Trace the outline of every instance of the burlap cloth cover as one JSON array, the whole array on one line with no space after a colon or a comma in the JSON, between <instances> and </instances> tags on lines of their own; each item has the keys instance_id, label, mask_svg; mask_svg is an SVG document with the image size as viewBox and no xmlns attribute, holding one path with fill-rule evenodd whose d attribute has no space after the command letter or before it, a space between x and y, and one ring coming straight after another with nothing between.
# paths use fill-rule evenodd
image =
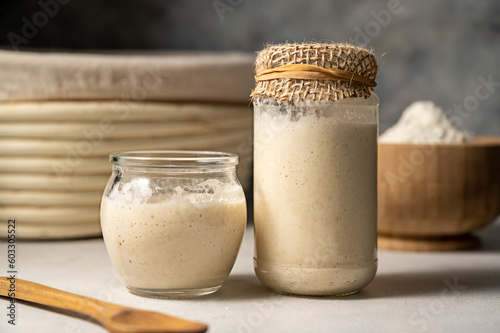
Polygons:
<instances>
[{"instance_id":1,"label":"burlap cloth cover","mask_svg":"<svg viewBox=\"0 0 500 333\"><path fill-rule=\"evenodd\" d=\"M288 43L279 45L271 45L258 53L254 69L257 74L265 70L291 64L305 64L314 65L325 68L335 68L345 70L375 80L377 73L377 62L372 52L366 49L347 44L301 43L295 44ZM303 100L310 99L314 101L329 100L333 101L353 97L359 97L368 98L371 94L372 88L353 82L334 80L314 80L282 78L258 82L251 94L253 99L260 97L269 97L281 101Z\"/></svg>"}]
</instances>

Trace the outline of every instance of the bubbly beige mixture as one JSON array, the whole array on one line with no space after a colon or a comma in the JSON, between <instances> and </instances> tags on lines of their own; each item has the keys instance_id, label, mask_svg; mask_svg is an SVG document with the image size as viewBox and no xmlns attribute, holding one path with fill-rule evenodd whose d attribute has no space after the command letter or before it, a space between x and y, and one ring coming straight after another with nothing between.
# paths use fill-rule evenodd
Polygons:
<instances>
[{"instance_id":1,"label":"bubbly beige mixture","mask_svg":"<svg viewBox=\"0 0 500 333\"><path fill-rule=\"evenodd\" d=\"M127 287L147 289L188 289L213 287L221 285L229 274L235 261L244 233L246 222L246 205L241 187L228 185L224 187L215 180L208 180L208 184L216 186L215 194L190 194L178 187L175 195L162 198L155 198L155 202L142 202L129 193L112 192L109 197L103 197L101 212L101 221L103 234L108 253L115 268L123 280ZM151 195L149 188L144 188L141 195L147 198Z\"/></svg>"},{"instance_id":2,"label":"bubbly beige mixture","mask_svg":"<svg viewBox=\"0 0 500 333\"><path fill-rule=\"evenodd\" d=\"M335 114L319 117L315 114L301 116L299 120L291 121L289 116L272 116L267 113L261 113L258 106L255 113L255 131L254 190L256 250L255 269L260 280L270 288L284 292L311 295L323 295L347 293L359 290L372 280L376 272L377 194L377 122L351 121L345 119L348 112L340 116Z\"/></svg>"}]
</instances>

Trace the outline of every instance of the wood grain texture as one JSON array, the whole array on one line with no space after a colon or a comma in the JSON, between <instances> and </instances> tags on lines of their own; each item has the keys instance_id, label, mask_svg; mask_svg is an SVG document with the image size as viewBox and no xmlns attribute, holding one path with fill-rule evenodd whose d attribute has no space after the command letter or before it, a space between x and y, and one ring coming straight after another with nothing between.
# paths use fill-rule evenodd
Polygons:
<instances>
[{"instance_id":1,"label":"wood grain texture","mask_svg":"<svg viewBox=\"0 0 500 333\"><path fill-rule=\"evenodd\" d=\"M108 156L93 157L89 156L82 157L75 154L67 154L66 156L60 157L28 156L0 156L0 174L9 173L45 174L55 176L60 170L67 171L68 174L74 175L87 174L110 174L112 169Z\"/></svg>"},{"instance_id":2,"label":"wood grain texture","mask_svg":"<svg viewBox=\"0 0 500 333\"><path fill-rule=\"evenodd\" d=\"M29 207L0 206L0 221L6 221L14 218L20 222L20 225L28 224L35 225L51 225L55 226L88 223L92 223L99 224L100 218L100 209L99 204L91 207L39 207L35 206ZM22 232L17 237L19 238L23 238Z\"/></svg>"},{"instance_id":3,"label":"wood grain texture","mask_svg":"<svg viewBox=\"0 0 500 333\"><path fill-rule=\"evenodd\" d=\"M463 235L492 222L500 213L500 138L490 137L479 137L477 142L464 144L437 144L433 145L401 144L379 144L378 201L378 230L381 235L395 237L435 237ZM380 245L383 249L384 242Z\"/></svg>"},{"instance_id":4,"label":"wood grain texture","mask_svg":"<svg viewBox=\"0 0 500 333\"><path fill-rule=\"evenodd\" d=\"M248 106L248 102L239 105L229 104L176 103L165 103L123 100L109 101L57 101L27 102L0 102L0 121L5 122L81 122L95 122L110 121L114 123L147 122L211 121L223 119L252 117L252 109Z\"/></svg>"},{"instance_id":5,"label":"wood grain texture","mask_svg":"<svg viewBox=\"0 0 500 333\"><path fill-rule=\"evenodd\" d=\"M411 237L393 236L395 237L380 235L378 237L378 248L389 250L404 251L426 252L433 251L453 251L469 249L477 247L480 243L480 240L476 237L471 235L436 237Z\"/></svg>"},{"instance_id":6,"label":"wood grain texture","mask_svg":"<svg viewBox=\"0 0 500 333\"><path fill-rule=\"evenodd\" d=\"M12 284L14 284L15 294L14 298L34 303L50 306L83 314L96 320L112 333L171 332L205 332L208 328L205 324L189 321L179 318L155 312L146 311L118 305L101 301L67 292L32 282L19 279L12 281L5 277L0 277L0 296L8 296Z\"/></svg>"},{"instance_id":7,"label":"wood grain texture","mask_svg":"<svg viewBox=\"0 0 500 333\"><path fill-rule=\"evenodd\" d=\"M101 237L101 229L100 222L97 218L83 223L53 224L49 222L41 223L36 222L31 224L29 220L22 223L16 223L16 238L20 239L39 240L71 239L93 237ZM0 222L0 238L7 238L7 220L4 222Z\"/></svg>"},{"instance_id":8,"label":"wood grain texture","mask_svg":"<svg viewBox=\"0 0 500 333\"><path fill-rule=\"evenodd\" d=\"M114 152L136 150L208 150L223 146L234 145L236 148L241 143L248 139L252 134L251 127L244 130L237 130L225 131L217 133L203 134L191 136L181 136L157 138L123 139L95 141L89 140L55 140L24 138L0 138L0 154L7 156L21 157L32 156L45 157L49 156L60 157L64 157L71 153L78 156L85 157L107 156Z\"/></svg>"},{"instance_id":9,"label":"wood grain texture","mask_svg":"<svg viewBox=\"0 0 500 333\"><path fill-rule=\"evenodd\" d=\"M8 190L0 189L0 204L3 206L13 206L21 208L22 207L30 207L35 204L39 207L84 207L100 205L100 202L104 191L85 192L71 191L20 190Z\"/></svg>"},{"instance_id":10,"label":"wood grain texture","mask_svg":"<svg viewBox=\"0 0 500 333\"><path fill-rule=\"evenodd\" d=\"M112 172L107 173L109 174L97 175L64 175L58 176L54 175L34 174L9 174L5 173L0 175L0 188L14 190L28 190L51 191L74 191L78 192L91 191L104 191L104 190Z\"/></svg>"},{"instance_id":11,"label":"wood grain texture","mask_svg":"<svg viewBox=\"0 0 500 333\"><path fill-rule=\"evenodd\" d=\"M159 121L155 122L118 123L114 124L110 121L96 122L72 122L68 123L46 122L18 122L0 123L0 137L5 138L29 138L52 139L87 140L93 141L124 139L165 138L178 136L183 137L204 134L217 133L234 130L247 130L252 128L252 114L248 113L245 117L233 117L223 120L217 120L166 122Z\"/></svg>"}]
</instances>

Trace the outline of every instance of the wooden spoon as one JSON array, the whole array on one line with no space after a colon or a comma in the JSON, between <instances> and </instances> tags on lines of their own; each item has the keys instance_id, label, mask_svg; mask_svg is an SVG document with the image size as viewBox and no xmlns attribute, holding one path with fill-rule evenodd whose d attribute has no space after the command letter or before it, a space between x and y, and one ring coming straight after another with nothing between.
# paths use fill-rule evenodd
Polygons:
<instances>
[{"instance_id":1,"label":"wooden spoon","mask_svg":"<svg viewBox=\"0 0 500 333\"><path fill-rule=\"evenodd\" d=\"M16 293L10 297L31 302L50 306L68 310L83 314L96 320L103 326L111 332L116 333L126 333L195 332L204 332L208 329L207 325L201 323L190 321L159 313L141 310L117 305L82 296L59 290L35 283L19 279L15 279L15 284L11 286L11 282L9 278L5 277L0 277L0 296L9 297L9 289L11 294Z\"/></svg>"}]
</instances>

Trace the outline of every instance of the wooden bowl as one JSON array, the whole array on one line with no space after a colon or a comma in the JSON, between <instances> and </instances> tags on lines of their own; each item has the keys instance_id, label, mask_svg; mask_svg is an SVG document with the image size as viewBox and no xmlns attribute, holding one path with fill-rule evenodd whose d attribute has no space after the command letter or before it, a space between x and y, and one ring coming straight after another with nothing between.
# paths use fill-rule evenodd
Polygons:
<instances>
[{"instance_id":1,"label":"wooden bowl","mask_svg":"<svg viewBox=\"0 0 500 333\"><path fill-rule=\"evenodd\" d=\"M475 143L445 144L394 144L380 143L378 149L378 218L379 248L385 249L419 251L436 251L466 249L477 246L480 241L469 233L492 222L500 213L500 137L478 137Z\"/></svg>"}]
</instances>

